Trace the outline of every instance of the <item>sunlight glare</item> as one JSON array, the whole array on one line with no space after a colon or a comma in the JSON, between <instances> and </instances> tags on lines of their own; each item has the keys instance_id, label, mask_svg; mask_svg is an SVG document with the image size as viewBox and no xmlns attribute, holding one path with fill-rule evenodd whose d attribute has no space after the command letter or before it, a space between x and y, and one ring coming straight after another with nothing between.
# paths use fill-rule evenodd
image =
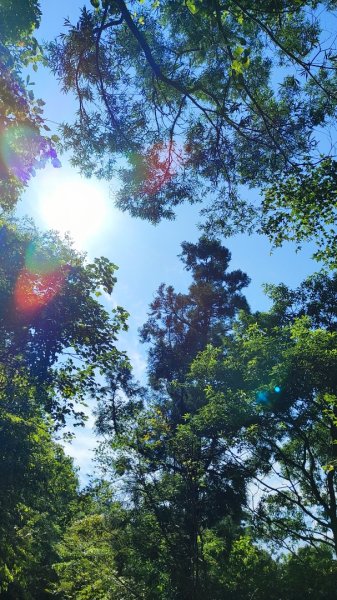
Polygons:
<instances>
[{"instance_id":1,"label":"sunlight glare","mask_svg":"<svg viewBox=\"0 0 337 600\"><path fill-rule=\"evenodd\" d=\"M99 235L106 224L108 214L107 193L100 182L82 178L78 175L62 178L57 173L56 177L51 177L44 181L39 190L39 211L41 218L46 226L57 231L62 234L69 233L76 247L80 249L85 249L86 244Z\"/></svg>"}]
</instances>

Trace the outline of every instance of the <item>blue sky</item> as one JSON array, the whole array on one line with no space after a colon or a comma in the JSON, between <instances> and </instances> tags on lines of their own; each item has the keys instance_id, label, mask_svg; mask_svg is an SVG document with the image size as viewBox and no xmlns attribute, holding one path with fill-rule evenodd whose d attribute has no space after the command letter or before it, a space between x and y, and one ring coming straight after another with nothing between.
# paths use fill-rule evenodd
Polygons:
<instances>
[{"instance_id":1,"label":"blue sky","mask_svg":"<svg viewBox=\"0 0 337 600\"><path fill-rule=\"evenodd\" d=\"M75 245L88 253L89 257L105 255L119 266L118 281L112 300L106 301L106 306L120 304L130 313L129 332L122 337L119 344L121 349L126 349L133 363L136 376L144 379L146 363L145 349L139 344L137 331L146 318L147 308L161 282L172 284L179 291L186 289L190 280L177 257L182 240L196 241L200 234L197 227L199 207L186 205L177 210L177 219L172 222L163 222L156 227L146 222L134 219L114 209L113 198L116 182L105 183L92 180L86 185L69 165L67 157L63 155L61 170L50 167L36 176L32 181L19 206L19 213L31 216L40 228L61 226L63 230L69 227L75 238ZM293 245L289 244L271 254L268 240L260 236L240 236L223 241L232 252L231 270L240 268L250 276L251 282L246 294L252 309L265 309L269 304L262 291L262 284L283 282L295 287L304 277L318 269L318 265L310 259L312 249L308 245L297 255ZM71 119L76 107L73 98L63 95L56 80L46 69L41 68L33 76L35 95L46 101L45 114L56 134L56 123ZM39 40L50 40L61 32L66 16L74 23L79 14L80 3L76 0L54 2L43 0L41 4L42 12L42 22L36 36ZM91 417L86 428L77 432L77 438L68 449L82 469L82 482L90 468L91 450L95 443L91 428L93 421ZM80 227L86 231L86 237L76 240L76 211L82 215L85 207L75 204L80 196L87 196L88 210L94 210L99 225L90 222L90 214Z\"/></svg>"}]
</instances>

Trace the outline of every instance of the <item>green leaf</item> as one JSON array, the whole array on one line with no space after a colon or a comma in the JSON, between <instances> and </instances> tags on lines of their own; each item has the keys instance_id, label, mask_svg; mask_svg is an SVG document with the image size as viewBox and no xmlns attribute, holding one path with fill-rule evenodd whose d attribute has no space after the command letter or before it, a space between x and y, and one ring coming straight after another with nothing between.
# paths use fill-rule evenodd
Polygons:
<instances>
[{"instance_id":1,"label":"green leaf","mask_svg":"<svg viewBox=\"0 0 337 600\"><path fill-rule=\"evenodd\" d=\"M198 9L194 1L195 0L186 0L186 2L185 3L188 9L191 13L192 14L196 14L198 11Z\"/></svg>"}]
</instances>

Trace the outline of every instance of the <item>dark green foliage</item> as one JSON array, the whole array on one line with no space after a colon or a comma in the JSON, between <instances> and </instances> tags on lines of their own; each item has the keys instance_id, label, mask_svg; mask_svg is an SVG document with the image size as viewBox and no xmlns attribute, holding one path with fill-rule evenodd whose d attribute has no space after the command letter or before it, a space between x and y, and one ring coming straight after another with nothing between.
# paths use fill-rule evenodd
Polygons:
<instances>
[{"instance_id":1,"label":"dark green foliage","mask_svg":"<svg viewBox=\"0 0 337 600\"><path fill-rule=\"evenodd\" d=\"M98 462L110 484L93 489L97 526L88 539L89 523L85 519L74 524L62 547L63 559L58 570L61 578L60 589L68 591L70 598L89 598L91 592L102 598L109 584L113 597L171 600L249 600L253 597L269 600L289 600L302 594L310 598L335 598L336 552L336 381L335 280L321 273L309 278L294 292L283 286L269 286L274 305L268 313L242 314L231 323L227 320L216 348L208 344L179 374L180 379L148 396L145 405L137 401L137 389L130 397L130 411L125 400L118 427L110 426L103 418L103 433L108 434L98 453ZM183 255L197 286L206 281L222 281L221 262L228 257L224 249L205 240L198 245L183 244ZM79 545L96 558L88 563L85 557L77 558L76 549ZM221 312L209 325L208 334L217 321L223 325L225 317ZM208 262L210 246L219 259ZM104 557L109 556L111 568L106 571ZM185 412L179 400L183 393ZM90 542L101 532L94 546Z\"/></svg>"},{"instance_id":2,"label":"dark green foliage","mask_svg":"<svg viewBox=\"0 0 337 600\"><path fill-rule=\"evenodd\" d=\"M231 255L227 248L223 247L218 240L201 237L196 244L183 242L181 259L187 271L191 271L193 281L186 294L176 293L172 286L161 285L157 296L150 306L149 318L141 330L141 340L151 344L149 355L149 372L152 385L158 385L162 379L169 382L175 379L182 382L193 359L208 343L219 344L223 335L228 331L235 316L240 309L248 309L248 305L241 291L250 283L247 275L240 271L227 272Z\"/></svg>"},{"instance_id":3,"label":"dark green foliage","mask_svg":"<svg viewBox=\"0 0 337 600\"><path fill-rule=\"evenodd\" d=\"M285 284L275 285L266 285L265 288L267 294L273 302L268 319L276 324L290 324L296 317L309 316L314 328L321 328L330 331L336 331L337 323L337 274L332 274L328 278L325 272L318 272L309 277L295 290L291 290Z\"/></svg>"},{"instance_id":4,"label":"dark green foliage","mask_svg":"<svg viewBox=\"0 0 337 600\"><path fill-rule=\"evenodd\" d=\"M22 0L18 3L10 0L1 0L0 9L0 37L3 42L15 44L22 39L27 39L35 29L39 26L41 14L39 0Z\"/></svg>"},{"instance_id":5,"label":"dark green foliage","mask_svg":"<svg viewBox=\"0 0 337 600\"><path fill-rule=\"evenodd\" d=\"M209 399L218 402L222 395L226 398L235 393L247 408L242 440L245 452L236 454L237 465L251 473L262 496L254 520L259 533L266 541L275 543L278 549L283 542L286 547L296 547L299 542L307 542L318 548L322 542L336 551L337 546L336 479L336 415L337 367L336 360L337 338L330 307L324 313L324 301L328 295L334 293L335 281L322 274L307 280L295 293L282 286L271 288L275 304L268 313L242 316L231 340L227 339L222 350L210 349L198 357L191 369L193 385L203 386L207 380ZM311 313L312 321L307 314Z\"/></svg>"},{"instance_id":6,"label":"dark green foliage","mask_svg":"<svg viewBox=\"0 0 337 600\"><path fill-rule=\"evenodd\" d=\"M137 543L136 551L142 561L148 561L152 572L157 570L158 563L162 565L161 578L165 578L173 598L199 598L206 594L208 586L213 585L207 555L204 548L204 540L221 539L223 561L228 552L242 514L242 505L245 500L245 483L243 472L226 452L229 439L235 444L231 423L224 424L221 432L211 437L209 422L186 417L185 423L175 427L168 408L157 402L139 415L136 424L132 425L125 435L115 438L113 445L114 455L112 462L119 477L124 480L124 493L128 495L133 506L132 516L140 526L145 521L151 530L143 533ZM125 566L121 574L127 575L129 566ZM155 597L155 587L152 593L149 598ZM109 453L103 464L108 464ZM159 586L159 572L156 576Z\"/></svg>"},{"instance_id":7,"label":"dark green foliage","mask_svg":"<svg viewBox=\"0 0 337 600\"><path fill-rule=\"evenodd\" d=\"M31 382L28 374L22 369L14 375L0 362L0 463L1 481L0 504L0 592L1 598L15 600L33 600L37 597L42 599L52 597L48 591L55 578L53 563L59 558L56 547L74 512L77 495L77 478L74 472L71 459L65 456L62 448L51 439L52 428L40 409L35 387Z\"/></svg>"},{"instance_id":8,"label":"dark green foliage","mask_svg":"<svg viewBox=\"0 0 337 600\"><path fill-rule=\"evenodd\" d=\"M27 369L32 381L37 387L40 404L62 424L66 415L77 413L76 403L83 401L87 394L99 395L99 387L95 379L95 370L109 370L113 373L118 360L123 356L115 347L118 331L125 326L125 315L120 307L111 318L96 298L102 288L110 294L116 280L114 276L115 266L104 258L97 259L91 264L86 264L84 258L58 239L56 235L49 233L43 235L28 227L26 231L3 223L0 233L0 243L2 262L0 269L0 300L1 304L0 327L0 360L6 367L8 374L22 368ZM77 415L81 421L82 416L80 412Z\"/></svg>"},{"instance_id":9,"label":"dark green foliage","mask_svg":"<svg viewBox=\"0 0 337 600\"><path fill-rule=\"evenodd\" d=\"M336 600L336 589L337 565L336 560L333 560L331 551L324 547L316 549L306 547L298 550L297 555L291 555L285 563L283 569L283 580L284 597L288 600L296 600L299 596L304 596L310 600Z\"/></svg>"},{"instance_id":10,"label":"dark green foliage","mask_svg":"<svg viewBox=\"0 0 337 600\"><path fill-rule=\"evenodd\" d=\"M212 546L219 547L219 560L224 567L233 542L239 531L246 497L247 472L239 468L227 448L234 448L237 442L238 425L245 417L245 411L237 398L223 399L215 406L202 388L196 393L185 379L194 357L211 340L219 342L231 328L239 308L248 308L241 290L249 281L247 276L240 271L226 273L231 253L217 241L203 237L195 244L183 243L182 260L194 278L187 294L176 294L172 288L162 286L158 297L151 306L152 314L142 331L143 338L150 342L150 372L152 385L159 390L158 394L148 395L144 408L132 397L124 410L124 423L110 427L111 437L101 448L99 459L103 468L113 472L123 483L123 490L131 505L129 529L132 536L127 543L132 545L132 562L136 553L139 563L119 561L120 548L116 556L119 576L128 578L131 568L136 569L146 598L196 599L211 595L214 599L222 597L222 585L217 572L212 567ZM101 411L97 424L101 434L109 431L109 413Z\"/></svg>"},{"instance_id":11,"label":"dark green foliage","mask_svg":"<svg viewBox=\"0 0 337 600\"><path fill-rule=\"evenodd\" d=\"M251 314L241 290L250 282L242 271L227 272L231 254L216 239L203 236L196 244L183 242L181 258L193 281L185 294L161 284L140 335L149 345L149 391L134 383L127 355L116 349L118 331L126 329L127 311L117 306L112 317L100 306L99 295L113 293L116 266L103 257L90 263L52 233L41 235L32 227L1 222L0 233L0 598L11 600L59 598L79 600L249 600L336 599L337 532L337 279L320 272L292 291L284 285L266 287L274 304L268 312ZM175 207L183 201L196 202L212 191L212 205L206 209L208 231L242 231L257 226L277 246L290 239L299 245L310 237L318 243L317 257L336 267L335 205L336 183L334 156L315 156L315 127L328 129L336 111L336 51L332 43L327 50L322 29L336 2L263 1L157 1L91 0L92 10L84 7L77 25L49 47L50 64L66 89L76 94L80 105L73 125L63 125L63 144L72 146L75 163L84 173L110 178L118 169L123 183L117 205L153 222L173 217ZM0 1L0 151L1 207L10 209L36 169L51 161L57 167L56 136L46 137L41 100L35 100L28 80L22 81L23 68L44 59L32 34L41 17L38 1L14 2ZM90 395L98 401L96 428L102 439L96 459L106 479L79 494L73 466L53 437L69 415L83 423L80 406ZM262 207L250 205L237 195L240 184L266 188ZM281 67L276 88L274 67Z\"/></svg>"},{"instance_id":12,"label":"dark green foliage","mask_svg":"<svg viewBox=\"0 0 337 600\"><path fill-rule=\"evenodd\" d=\"M85 416L79 408L91 396L102 400L106 393L104 375L115 380L125 387L130 367L124 354L118 351L115 345L120 328L126 328L127 313L119 306L111 317L97 300L103 291L110 295L116 281L114 274L117 267L105 258L96 259L91 265L67 243L52 233L39 234L31 224L10 223L2 221L0 233L0 461L1 482L0 503L0 598L19 600L53 597L53 587L59 579L53 565L59 561L58 544L69 523L77 511L77 480L71 461L54 441L55 430L66 423L67 416L71 415L81 425Z\"/></svg>"}]
</instances>

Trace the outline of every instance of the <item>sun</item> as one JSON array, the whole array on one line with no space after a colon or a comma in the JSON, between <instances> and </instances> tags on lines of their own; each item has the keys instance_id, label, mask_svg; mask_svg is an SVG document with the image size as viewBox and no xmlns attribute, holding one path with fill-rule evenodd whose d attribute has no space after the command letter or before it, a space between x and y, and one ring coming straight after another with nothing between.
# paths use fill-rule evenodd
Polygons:
<instances>
[{"instance_id":1,"label":"sun","mask_svg":"<svg viewBox=\"0 0 337 600\"><path fill-rule=\"evenodd\" d=\"M99 235L106 226L108 214L108 193L99 181L85 179L77 175L63 175L61 171L49 173L39 185L38 196L38 210L41 221L47 228L56 230L62 234L69 233L76 247L84 250L87 243Z\"/></svg>"}]
</instances>

